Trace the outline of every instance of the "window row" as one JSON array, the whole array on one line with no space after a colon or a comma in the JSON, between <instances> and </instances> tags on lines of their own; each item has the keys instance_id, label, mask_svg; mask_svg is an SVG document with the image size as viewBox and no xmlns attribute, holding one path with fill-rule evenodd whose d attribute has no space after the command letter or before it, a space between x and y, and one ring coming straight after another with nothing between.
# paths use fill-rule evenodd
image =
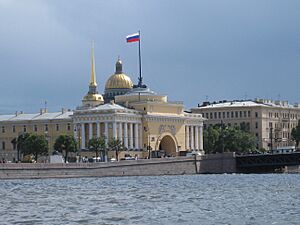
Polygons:
<instances>
[{"instance_id":1,"label":"window row","mask_svg":"<svg viewBox=\"0 0 300 225\"><path fill-rule=\"evenodd\" d=\"M232 123L234 124L229 123L225 124L227 123L223 124L228 127L232 127L231 126L235 127L239 127L241 130L250 131L251 127L250 129L250 122L240 122L242 123L237 124L239 123ZM204 129L205 129L212 126L213 126L217 124L204 124ZM259 127L259 126L258 122L255 122L255 129L258 129ZM219 123L218 125L220 125Z\"/></svg>"},{"instance_id":2,"label":"window row","mask_svg":"<svg viewBox=\"0 0 300 225\"><path fill-rule=\"evenodd\" d=\"M56 131L60 131L61 130L61 126L63 125L59 124L55 124L55 129ZM48 132L49 128L49 125L48 124L44 124L43 130L46 132ZM22 126L22 131L25 132L27 132L29 126L25 125ZM69 122L66 126L66 130L69 131L71 130L71 125ZM36 132L38 131L38 125L33 125L33 131ZM7 127L3 126L1 128L2 133L6 133L6 128ZM14 124L12 127L12 132L15 133L16 131L16 127Z\"/></svg>"},{"instance_id":3,"label":"window row","mask_svg":"<svg viewBox=\"0 0 300 225\"><path fill-rule=\"evenodd\" d=\"M269 113L269 118L273 118L274 115L274 118L278 118L293 119L298 119L298 115L293 113L282 113L274 112L276 113L270 112Z\"/></svg>"},{"instance_id":4,"label":"window row","mask_svg":"<svg viewBox=\"0 0 300 225\"><path fill-rule=\"evenodd\" d=\"M247 118L251 117L251 111L229 111L225 112L218 112L202 113L202 116L208 119L217 119L234 118ZM255 116L258 117L258 113L256 111Z\"/></svg>"},{"instance_id":5,"label":"window row","mask_svg":"<svg viewBox=\"0 0 300 225\"><path fill-rule=\"evenodd\" d=\"M288 129L293 128L297 126L297 123L281 123L269 122L269 128L282 129Z\"/></svg>"}]
</instances>

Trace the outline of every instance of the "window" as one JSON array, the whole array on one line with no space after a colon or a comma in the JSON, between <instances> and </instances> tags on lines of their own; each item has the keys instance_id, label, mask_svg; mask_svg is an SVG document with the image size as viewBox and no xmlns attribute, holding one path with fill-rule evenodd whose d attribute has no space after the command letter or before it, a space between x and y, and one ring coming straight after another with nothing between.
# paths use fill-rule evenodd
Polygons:
<instances>
[{"instance_id":1,"label":"window","mask_svg":"<svg viewBox=\"0 0 300 225\"><path fill-rule=\"evenodd\" d=\"M214 118L213 117L213 113L210 113L210 119Z\"/></svg>"},{"instance_id":2,"label":"window","mask_svg":"<svg viewBox=\"0 0 300 225\"><path fill-rule=\"evenodd\" d=\"M16 144L17 146L16 142L14 142L12 143L13 147L13 150L16 150Z\"/></svg>"},{"instance_id":3,"label":"window","mask_svg":"<svg viewBox=\"0 0 300 225\"><path fill-rule=\"evenodd\" d=\"M225 112L223 112L223 118L225 118Z\"/></svg>"},{"instance_id":4,"label":"window","mask_svg":"<svg viewBox=\"0 0 300 225\"><path fill-rule=\"evenodd\" d=\"M13 125L12 130L13 134L14 133L16 132L16 128L15 125Z\"/></svg>"},{"instance_id":5,"label":"window","mask_svg":"<svg viewBox=\"0 0 300 225\"><path fill-rule=\"evenodd\" d=\"M2 133L5 133L5 126L2 126Z\"/></svg>"},{"instance_id":6,"label":"window","mask_svg":"<svg viewBox=\"0 0 300 225\"><path fill-rule=\"evenodd\" d=\"M59 131L59 124L56 124L56 131Z\"/></svg>"},{"instance_id":7,"label":"window","mask_svg":"<svg viewBox=\"0 0 300 225\"><path fill-rule=\"evenodd\" d=\"M67 125L67 130L70 131L71 129L71 124L69 122Z\"/></svg>"},{"instance_id":8,"label":"window","mask_svg":"<svg viewBox=\"0 0 300 225\"><path fill-rule=\"evenodd\" d=\"M244 111L244 117L247 117L247 113L248 112Z\"/></svg>"},{"instance_id":9,"label":"window","mask_svg":"<svg viewBox=\"0 0 300 225\"><path fill-rule=\"evenodd\" d=\"M48 124L45 124L45 130L47 133L48 129Z\"/></svg>"},{"instance_id":10,"label":"window","mask_svg":"<svg viewBox=\"0 0 300 225\"><path fill-rule=\"evenodd\" d=\"M235 112L235 117L238 118L238 111Z\"/></svg>"},{"instance_id":11,"label":"window","mask_svg":"<svg viewBox=\"0 0 300 225\"><path fill-rule=\"evenodd\" d=\"M25 124L23 127L23 132L27 132L27 128Z\"/></svg>"},{"instance_id":12,"label":"window","mask_svg":"<svg viewBox=\"0 0 300 225\"><path fill-rule=\"evenodd\" d=\"M217 116L217 112L214 112L214 117L216 120Z\"/></svg>"},{"instance_id":13,"label":"window","mask_svg":"<svg viewBox=\"0 0 300 225\"><path fill-rule=\"evenodd\" d=\"M231 112L231 118L234 118L234 112Z\"/></svg>"},{"instance_id":14,"label":"window","mask_svg":"<svg viewBox=\"0 0 300 225\"><path fill-rule=\"evenodd\" d=\"M258 122L255 123L255 127L257 130L258 126Z\"/></svg>"},{"instance_id":15,"label":"window","mask_svg":"<svg viewBox=\"0 0 300 225\"><path fill-rule=\"evenodd\" d=\"M242 111L240 111L240 117L242 117Z\"/></svg>"},{"instance_id":16,"label":"window","mask_svg":"<svg viewBox=\"0 0 300 225\"><path fill-rule=\"evenodd\" d=\"M37 125L34 125L34 131L37 132L38 128L37 130Z\"/></svg>"},{"instance_id":17,"label":"window","mask_svg":"<svg viewBox=\"0 0 300 225\"><path fill-rule=\"evenodd\" d=\"M227 112L227 118L231 117L230 116L230 112Z\"/></svg>"},{"instance_id":18,"label":"window","mask_svg":"<svg viewBox=\"0 0 300 225\"><path fill-rule=\"evenodd\" d=\"M255 112L255 116L257 119L258 115L258 112Z\"/></svg>"},{"instance_id":19,"label":"window","mask_svg":"<svg viewBox=\"0 0 300 225\"><path fill-rule=\"evenodd\" d=\"M207 112L206 114L206 118L208 119L209 118L209 114Z\"/></svg>"},{"instance_id":20,"label":"window","mask_svg":"<svg viewBox=\"0 0 300 225\"><path fill-rule=\"evenodd\" d=\"M251 113L252 112L248 111L248 117L251 117Z\"/></svg>"},{"instance_id":21,"label":"window","mask_svg":"<svg viewBox=\"0 0 300 225\"><path fill-rule=\"evenodd\" d=\"M5 150L5 141L3 141L2 144L2 150Z\"/></svg>"}]
</instances>

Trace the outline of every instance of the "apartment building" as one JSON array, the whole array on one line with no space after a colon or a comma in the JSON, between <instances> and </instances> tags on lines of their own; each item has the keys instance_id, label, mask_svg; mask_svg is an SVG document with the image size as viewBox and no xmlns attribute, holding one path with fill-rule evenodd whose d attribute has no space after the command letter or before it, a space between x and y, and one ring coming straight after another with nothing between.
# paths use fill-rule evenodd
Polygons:
<instances>
[{"instance_id":1,"label":"apartment building","mask_svg":"<svg viewBox=\"0 0 300 225\"><path fill-rule=\"evenodd\" d=\"M234 126L250 131L257 137L257 148L263 148L269 150L289 146L293 146L294 144L291 137L291 132L292 128L296 127L299 119L300 119L300 104L291 105L286 101L277 101L262 99L256 99L254 100L242 100L211 102L203 102L203 104L199 104L197 108L193 108L191 109L193 113L201 113L207 120L204 121L204 129L213 125L222 123L229 127Z\"/></svg>"}]
</instances>

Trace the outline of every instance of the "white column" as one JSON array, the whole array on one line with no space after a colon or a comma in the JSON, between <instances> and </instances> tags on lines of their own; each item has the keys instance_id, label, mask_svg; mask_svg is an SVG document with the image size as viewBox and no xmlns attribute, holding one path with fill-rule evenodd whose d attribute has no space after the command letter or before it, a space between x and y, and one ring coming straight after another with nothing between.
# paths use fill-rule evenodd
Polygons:
<instances>
[{"instance_id":1,"label":"white column","mask_svg":"<svg viewBox=\"0 0 300 225\"><path fill-rule=\"evenodd\" d=\"M73 129L74 135L74 137L78 142L77 138L78 140L78 124L74 124L74 131Z\"/></svg>"},{"instance_id":2,"label":"white column","mask_svg":"<svg viewBox=\"0 0 300 225\"><path fill-rule=\"evenodd\" d=\"M199 127L197 126L195 126L195 149L198 150L199 150L199 137L198 139L199 135L199 132L198 131Z\"/></svg>"},{"instance_id":3,"label":"white column","mask_svg":"<svg viewBox=\"0 0 300 225\"><path fill-rule=\"evenodd\" d=\"M143 133L142 135L143 128L141 124L139 124L139 146L141 150L143 147L143 141L142 137Z\"/></svg>"},{"instance_id":4,"label":"white column","mask_svg":"<svg viewBox=\"0 0 300 225\"><path fill-rule=\"evenodd\" d=\"M129 123L129 145L130 149L133 149L133 124L131 123Z\"/></svg>"},{"instance_id":5,"label":"white column","mask_svg":"<svg viewBox=\"0 0 300 225\"><path fill-rule=\"evenodd\" d=\"M135 145L135 149L139 149L139 136L138 127L138 123L135 123L134 126L135 139L134 137L135 142L134 145Z\"/></svg>"},{"instance_id":6,"label":"white column","mask_svg":"<svg viewBox=\"0 0 300 225\"><path fill-rule=\"evenodd\" d=\"M126 123L124 123L124 145L128 150L128 124Z\"/></svg>"},{"instance_id":7,"label":"white column","mask_svg":"<svg viewBox=\"0 0 300 225\"><path fill-rule=\"evenodd\" d=\"M117 126L116 122L113 122L113 138L117 139Z\"/></svg>"},{"instance_id":8,"label":"white column","mask_svg":"<svg viewBox=\"0 0 300 225\"><path fill-rule=\"evenodd\" d=\"M100 137L100 122L97 122L96 131L97 129L97 137Z\"/></svg>"},{"instance_id":9,"label":"white column","mask_svg":"<svg viewBox=\"0 0 300 225\"><path fill-rule=\"evenodd\" d=\"M81 125L81 149L85 149L85 125L83 122Z\"/></svg>"},{"instance_id":10,"label":"white column","mask_svg":"<svg viewBox=\"0 0 300 225\"><path fill-rule=\"evenodd\" d=\"M122 133L122 123L120 122L117 124L119 125L118 128L118 139L124 144L122 136L123 131Z\"/></svg>"},{"instance_id":11,"label":"white column","mask_svg":"<svg viewBox=\"0 0 300 225\"><path fill-rule=\"evenodd\" d=\"M189 126L186 125L185 128L186 136L185 134L186 138L185 140L186 146L186 150L189 150L190 148L189 141L189 137L190 133L189 130Z\"/></svg>"},{"instance_id":12,"label":"white column","mask_svg":"<svg viewBox=\"0 0 300 225\"><path fill-rule=\"evenodd\" d=\"M191 126L191 150L194 150L195 149L194 142L194 126Z\"/></svg>"},{"instance_id":13,"label":"white column","mask_svg":"<svg viewBox=\"0 0 300 225\"><path fill-rule=\"evenodd\" d=\"M203 125L200 125L200 132L198 133L200 133L199 137L200 141L200 144L199 149L202 150L203 150Z\"/></svg>"},{"instance_id":14,"label":"white column","mask_svg":"<svg viewBox=\"0 0 300 225\"><path fill-rule=\"evenodd\" d=\"M103 123L105 124L105 129L104 131L105 141L107 145L109 139L108 134L108 122Z\"/></svg>"},{"instance_id":15,"label":"white column","mask_svg":"<svg viewBox=\"0 0 300 225\"><path fill-rule=\"evenodd\" d=\"M93 124L91 123L89 123L89 140L92 139L93 135Z\"/></svg>"}]
</instances>

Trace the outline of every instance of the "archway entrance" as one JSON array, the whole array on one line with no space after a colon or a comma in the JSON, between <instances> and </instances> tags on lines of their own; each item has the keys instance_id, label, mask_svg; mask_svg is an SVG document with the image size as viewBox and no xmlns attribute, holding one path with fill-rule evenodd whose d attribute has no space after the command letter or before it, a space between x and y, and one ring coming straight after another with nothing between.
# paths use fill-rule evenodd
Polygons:
<instances>
[{"instance_id":1,"label":"archway entrance","mask_svg":"<svg viewBox=\"0 0 300 225\"><path fill-rule=\"evenodd\" d=\"M160 152L164 152L166 156L176 156L176 146L175 142L171 136L167 135L168 136L164 136L161 141L159 145L159 148Z\"/></svg>"}]
</instances>

